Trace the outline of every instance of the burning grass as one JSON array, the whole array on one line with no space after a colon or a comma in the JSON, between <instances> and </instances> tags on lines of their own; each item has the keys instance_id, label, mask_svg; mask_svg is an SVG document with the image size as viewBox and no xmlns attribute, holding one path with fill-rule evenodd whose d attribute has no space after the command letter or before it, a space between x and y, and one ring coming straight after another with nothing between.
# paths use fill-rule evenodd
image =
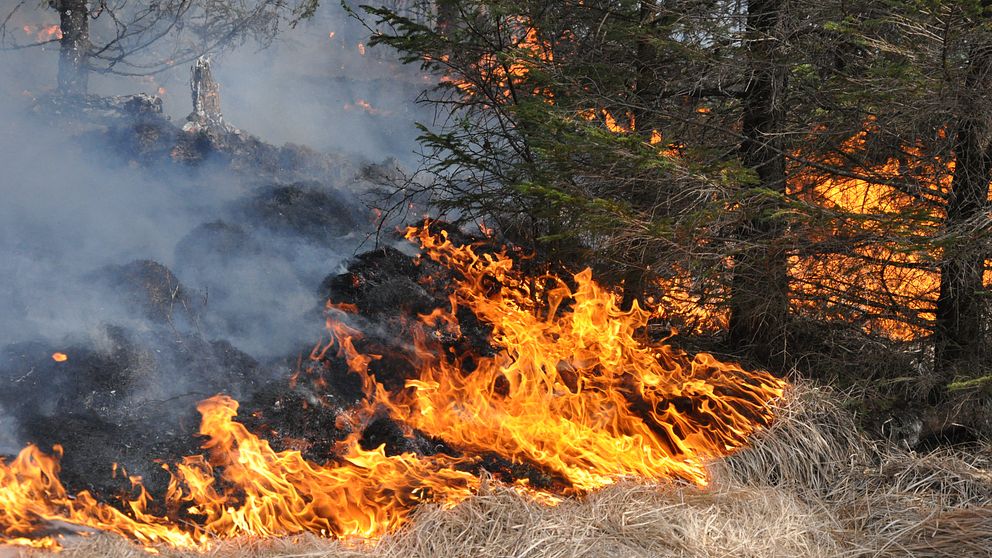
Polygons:
<instances>
[{"instance_id":1,"label":"burning grass","mask_svg":"<svg viewBox=\"0 0 992 558\"><path fill-rule=\"evenodd\" d=\"M152 507L138 478L134 492L115 508L84 492L72 497L58 480L56 462L30 448L0 470L0 522L8 541L39 546L58 543L44 536L59 522L121 534L165 555L352 556L647 556L804 556L929 554L992 546L992 482L984 467L947 454L919 458L867 441L830 395L799 385L779 401L786 383L762 372L749 372L706 355L693 356L639 336L650 314L635 307L627 313L583 271L571 279L523 277L504 254L455 245L445 235L425 228L408 232L424 245L429 260L455 273L446 291L450 303L402 324L414 341L404 343L410 374L388 384L382 379L397 359L367 351L356 304L330 301L327 314L329 340L313 350L311 371L343 363L363 386L364 400L338 417L349 432L325 464L306 460L299 451L277 450L237 421L238 402L220 395L199 403L204 453L165 466L172 477L162 511ZM384 415L410 436L429 436L441 451L392 453L362 446L363 430ZM103 535L68 544L69 556L109 556L144 550L129 543L109 542ZM464 309L487 328L488 350L444 345L443 339L463 340ZM492 457L545 474L546 486L520 485L528 476L508 471L486 473Z\"/></svg>"},{"instance_id":2,"label":"burning grass","mask_svg":"<svg viewBox=\"0 0 992 558\"><path fill-rule=\"evenodd\" d=\"M615 294L595 283L588 269L569 278L523 275L505 251L493 252L489 245L452 243L446 230L410 228L407 238L418 239L439 273L420 276L427 284L442 281L437 304L430 313L399 314L403 341L387 346L366 343L366 330L371 328L354 304L329 300L326 311L328 339L313 350L306 375L291 380L311 382L315 393L328 393L335 388L322 374L342 365L360 382L362 397L355 405L337 412L335 426L345 432L329 453L309 459L294 449L278 450L238 418L239 402L223 394L200 401L202 452L162 464L171 479L164 495L147 493L142 477L130 476L131 489L111 501L89 491L72 492L60 481L60 446L51 457L32 444L0 469L0 541L42 548L59 547L58 538L46 534L47 524L60 522L119 534L147 545L207 551L219 541L245 537L274 538L312 533L334 538L375 539L397 530L417 508L433 503L449 509L481 491L488 471L538 501L557 501L561 496L582 495L627 479L686 482L702 486L710 482L706 464L746 446L749 437L773 421L772 402L783 393L785 382L762 371L748 371L703 353L693 356L641 334L651 313L640 309L619 310ZM387 452L385 444L370 443L367 434L381 418L390 421L400 437L432 439L428 449ZM476 344L464 342L463 322L482 325Z\"/></svg>"},{"instance_id":3,"label":"burning grass","mask_svg":"<svg viewBox=\"0 0 992 558\"><path fill-rule=\"evenodd\" d=\"M422 506L403 529L372 542L336 541L307 536L271 540L239 539L218 543L208 554L219 558L362 557L430 558L465 557L693 556L703 558L722 556L784 557L801 556L985 556L992 547L992 453L968 456L947 452L918 456L872 442L858 435L851 417L839 408L837 395L801 385L791 388L781 407L779 421L756 438L752 446L727 459L710 464L714 480L705 488L678 481L658 483L623 482L549 508L506 486L484 479L477 493L449 510L438 506ZM61 556L68 558L135 558L146 555L142 547L115 537L100 535L70 541ZM202 554L160 547L161 556L188 558ZM41 557L44 551L18 550L13 555Z\"/></svg>"}]
</instances>

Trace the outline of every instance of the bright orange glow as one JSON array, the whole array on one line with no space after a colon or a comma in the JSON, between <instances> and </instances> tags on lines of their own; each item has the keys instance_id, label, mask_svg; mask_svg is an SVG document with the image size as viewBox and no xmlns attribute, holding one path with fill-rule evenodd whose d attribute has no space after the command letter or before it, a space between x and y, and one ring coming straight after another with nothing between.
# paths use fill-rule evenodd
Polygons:
<instances>
[{"instance_id":1,"label":"bright orange glow","mask_svg":"<svg viewBox=\"0 0 992 558\"><path fill-rule=\"evenodd\" d=\"M319 465L304 460L298 451L276 452L234 420L238 403L225 396L215 396L197 406L203 416L200 432L208 440L203 444L208 456L190 456L167 469L172 476L166 499L169 507L185 509L197 522L179 522L147 512L150 499L137 477L130 478L138 494L126 503L129 514L101 502L85 491L71 498L58 480L60 448L56 446L54 457L46 455L33 445L26 448L9 464L0 463L0 543L52 548L60 546L55 538L32 536L44 521L62 521L127 536L147 545L165 544L180 548L207 550L212 539L250 535L261 537L282 536L306 532L339 537L375 537L402 524L416 502L439 500L450 506L469 496L479 480L470 474L448 468L443 458L419 457L409 454L387 456L381 447L370 451L362 450L355 439L345 440L338 464Z\"/></svg>"},{"instance_id":2,"label":"bright orange glow","mask_svg":"<svg viewBox=\"0 0 992 558\"><path fill-rule=\"evenodd\" d=\"M463 95L474 96L484 93L481 84L492 85L494 94L501 95L503 101L512 101L516 91L537 65L553 62L553 53L550 44L539 37L538 30L529 24L527 18L517 17L508 22L508 26L512 30L513 40L512 48L521 53L509 62L493 53L486 53L471 66L482 79L478 82L449 75L442 76L440 82L453 84ZM537 88L529 92L542 97L548 102L552 102L554 95L549 89ZM440 61L446 63L449 59L445 56Z\"/></svg>"},{"instance_id":3,"label":"bright orange glow","mask_svg":"<svg viewBox=\"0 0 992 558\"><path fill-rule=\"evenodd\" d=\"M824 319L860 320L865 330L899 340L911 340L927 333L926 323L933 321L940 276L933 264L940 256L939 251L907 251L888 238L909 238L933 233L943 219L943 202L939 195L950 190L955 162L926 157L918 146L903 147L903 157L891 157L882 163L854 170L863 177L847 177L811 169L792 174L788 186L791 195L837 214L822 230L813 232L811 237L827 239L834 235L867 239L854 243L850 253L807 257L792 256L789 261L794 310L800 313L810 312ZM851 161L864 158L867 136L877 126L870 120L864 130L844 142L836 155L815 157L816 161L828 167L847 168ZM885 182L921 183L919 199ZM902 211L914 211L923 217L908 226L903 219L889 219Z\"/></svg>"},{"instance_id":4,"label":"bright orange glow","mask_svg":"<svg viewBox=\"0 0 992 558\"><path fill-rule=\"evenodd\" d=\"M462 456L387 455L383 447L362 450L360 428L338 444L323 466L304 459L298 450L277 451L235 420L239 403L223 395L199 403L204 453L164 467L172 477L164 500L169 516L150 513L150 497L137 477L130 477L134 490L121 511L83 491L71 497L58 479L60 447L50 456L29 445L11 463L0 462L0 542L55 549L60 541L44 534L45 522L59 521L124 535L150 548L163 545L203 551L217 538L282 536L305 532L336 537L377 537L402 525L419 502L432 501L451 507L474 493L482 481L469 471L487 454L532 467L553 478L554 491L537 489L520 479L512 485L537 501L553 506L565 495L585 492L626 478L679 479L703 485L709 481L706 464L745 445L747 437L773 420L772 402L782 394L785 383L763 372L748 372L702 353L693 357L664 344L646 342L639 333L650 315L636 306L626 313L618 309L615 295L596 284L589 269L573 276L574 288L555 276L525 277L509 257L452 244L445 235L411 227L406 236L420 241L429 257L454 272L449 305L411 322L416 373L401 390L388 391L375 377L372 366L380 356L360 352L362 332L344 322L358 307L329 301L325 318L330 341L317 346L310 357L319 361L334 354L363 379L366 400L342 419L359 425L383 411L400 424L443 440ZM465 307L492 330L490 341L496 352L454 354L443 351L434 333L461 334L455 310Z\"/></svg>"},{"instance_id":5,"label":"bright orange glow","mask_svg":"<svg viewBox=\"0 0 992 558\"><path fill-rule=\"evenodd\" d=\"M57 362L64 362L68 360L68 356L65 354L60 352L56 352L52 354L52 359Z\"/></svg>"},{"instance_id":6,"label":"bright orange glow","mask_svg":"<svg viewBox=\"0 0 992 558\"><path fill-rule=\"evenodd\" d=\"M633 115L629 113L625 113L623 122L618 122L612 113L604 109L602 112L607 129L612 132L619 134L631 132L635 130L635 120Z\"/></svg>"},{"instance_id":7,"label":"bright orange glow","mask_svg":"<svg viewBox=\"0 0 992 558\"><path fill-rule=\"evenodd\" d=\"M941 196L950 190L955 163L926 156L919 146L903 147L901 157L891 157L880 163L855 165L848 177L831 170L851 168L852 161L871 160L865 153L868 136L877 126L870 120L862 131L842 143L834 155L795 153L798 157L812 160L825 169L803 168L791 172L787 185L789 196L823 210L824 224L806 234L814 242L828 242L832 237L853 238L850 252L808 256L792 255L788 261L793 312L830 321L844 321L860 325L865 331L897 340L912 340L928 333L934 317L940 279L935 263L940 257L939 249L908 250L888 238L923 238L935 232L944 218L944 202ZM719 301L703 301L694 293L700 291L689 274L676 270L671 277L657 280L662 294L653 316L678 325L688 333L712 333L726 329L728 314ZM916 197L891 184L920 184ZM920 216L908 224L906 219L892 217L909 210ZM986 273L986 284L992 284L992 276ZM674 150L666 155L679 156Z\"/></svg>"}]
</instances>

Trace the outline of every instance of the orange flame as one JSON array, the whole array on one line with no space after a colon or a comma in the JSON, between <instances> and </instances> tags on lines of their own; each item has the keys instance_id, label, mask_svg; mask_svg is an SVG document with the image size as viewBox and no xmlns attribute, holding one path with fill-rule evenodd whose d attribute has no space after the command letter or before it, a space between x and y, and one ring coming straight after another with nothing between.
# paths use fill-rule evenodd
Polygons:
<instances>
[{"instance_id":1,"label":"orange flame","mask_svg":"<svg viewBox=\"0 0 992 558\"><path fill-rule=\"evenodd\" d=\"M505 254L479 253L474 246L455 246L446 236L411 228L406 236L420 240L429 257L456 272L448 309L438 309L412 324L418 375L392 393L377 381L370 367L380 357L361 353L356 344L363 334L343 321L358 308L350 304L328 302L326 317L331 342L316 348L311 358L322 359L333 349L364 382L366 399L353 415L384 411L403 425L442 439L463 456L386 455L383 447L365 451L359 443L360 429L337 444L332 460L322 466L304 459L298 450L277 451L236 421L238 402L220 394L198 404L205 452L164 468L172 475L164 500L166 516L150 512L151 498L137 477L130 477L134 494L115 508L84 491L71 497L58 479L61 447L51 457L30 445L8 464L0 461L0 543L57 549L60 541L44 534L45 523L57 521L115 533L137 540L153 551L156 544L204 551L215 538L282 536L306 532L335 537L377 537L402 525L419 502L432 501L449 507L472 495L482 481L466 470L486 455L496 454L514 463L527 464L554 477L560 494L585 492L630 476L648 479L680 478L702 485L708 482L706 463L745 445L748 436L773 420L772 401L782 394L785 383L763 372L748 372L702 353L693 358L666 345L646 342L640 333L650 314L637 307L620 312L614 294L597 285L587 270L573 276L574 289L556 276L524 277ZM443 354L431 332L440 328L459 336L456 308L464 306L492 328L493 356ZM514 486L546 505L558 502L560 496L518 480Z\"/></svg>"},{"instance_id":2,"label":"orange flame","mask_svg":"<svg viewBox=\"0 0 992 558\"><path fill-rule=\"evenodd\" d=\"M210 457L192 456L167 469L173 475L166 495L167 509L184 509L197 522L180 522L148 512L149 497L136 476L131 478L138 495L125 503L129 514L98 501L86 490L71 498L58 480L60 448L56 446L54 457L45 455L35 446L27 446L10 464L0 463L0 543L56 548L60 545L55 538L33 536L46 521L60 521L124 535L147 545L165 544L179 548L208 549L211 539L243 536L274 537L306 532L342 537L376 537L402 524L416 502L439 500L450 506L470 495L479 482L475 476L447 467L453 458L418 457L411 454L387 456L382 447L366 452L353 438L345 441L339 464L318 465L304 460L298 451L277 452L234 420L238 403L225 396L215 396L197 406L203 417L200 433L208 438L204 446Z\"/></svg>"},{"instance_id":3,"label":"orange flame","mask_svg":"<svg viewBox=\"0 0 992 558\"><path fill-rule=\"evenodd\" d=\"M895 242L881 240L871 240L855 244L850 254L831 254L828 258L794 256L789 260L794 298L793 307L798 311L815 312L827 319L846 319L852 312L865 315L863 329L898 340L912 340L926 333L924 323L933 321L940 276L931 263L940 257L939 251L915 252L901 250ZM887 237L926 234L924 230L905 230L907 225L887 224L886 217L911 208L930 217L929 224L922 221L910 226L924 228L934 226L942 220L944 210L939 195L949 190L954 170L954 162L926 156L918 146L903 147L903 158L891 157L883 163L858 170L865 178L824 175L811 170L794 173L788 184L790 194L842 215L832 221L827 230L817 233L824 238L836 233L882 239ZM838 155L815 158L821 164L843 168L848 159L855 160L864 152L868 135L877 126L870 120L863 130L842 144ZM886 184L889 180L903 182L915 181L924 185L920 192L926 204L893 186Z\"/></svg>"},{"instance_id":4,"label":"orange flame","mask_svg":"<svg viewBox=\"0 0 992 558\"><path fill-rule=\"evenodd\" d=\"M705 462L742 446L750 434L772 419L769 402L781 395L784 384L766 373L746 371L702 353L693 358L668 346L646 343L637 333L647 322L649 313L636 307L627 313L619 310L614 295L593 282L589 269L574 276L575 290L557 277L547 276L535 284L523 277L505 255L477 254L472 246L454 246L444 233L435 237L423 229L409 229L406 236L419 239L430 257L461 274L451 298L451 310L441 314L446 322L456 324L455 311L462 305L493 327L492 339L500 351L493 358L466 354L455 360L439 358L427 335L418 336L420 378L407 383L407 390L391 395L378 386L381 401L406 422L465 451L494 451L516 462L534 463L563 477L573 489L588 490L606 485L625 475L652 479L676 477L706 484ZM460 369L463 357L475 360L474 372L466 376ZM426 324L437 316L421 317ZM646 411L644 418L634 408Z\"/></svg>"},{"instance_id":5,"label":"orange flame","mask_svg":"<svg viewBox=\"0 0 992 558\"><path fill-rule=\"evenodd\" d=\"M64 362L68 360L68 356L65 354L60 352L56 352L52 354L52 359L56 362Z\"/></svg>"}]
</instances>

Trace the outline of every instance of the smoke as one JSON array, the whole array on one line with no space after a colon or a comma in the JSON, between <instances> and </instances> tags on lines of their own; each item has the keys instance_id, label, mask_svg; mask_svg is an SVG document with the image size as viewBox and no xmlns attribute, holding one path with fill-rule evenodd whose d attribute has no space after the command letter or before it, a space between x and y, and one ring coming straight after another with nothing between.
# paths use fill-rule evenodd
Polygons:
<instances>
[{"instance_id":1,"label":"smoke","mask_svg":"<svg viewBox=\"0 0 992 558\"><path fill-rule=\"evenodd\" d=\"M8 383L27 372L22 355L28 346L43 353L66 347L89 347L108 354L107 338L144 347L158 370L135 397L169 398L214 383L202 381L212 371L188 368L189 360L175 357L177 344L223 340L271 369L318 339L320 330L318 288L325 275L341 272L349 258L362 248L373 226L371 212L360 202L370 185L362 179L365 165L389 159L410 161L415 148L413 122L423 116L413 102L424 79L412 68L400 68L390 53L358 47L368 33L338 6L328 2L312 20L284 33L270 49L250 45L214 57L214 75L220 83L225 121L272 144L293 143L339 154L324 158L334 167L311 183L291 184L210 162L193 167L140 160L100 123L36 111L35 101L54 88L58 47L0 52L0 186L0 341L0 353L18 354L0 361L0 382ZM102 95L161 94L167 116L180 126L190 108L187 67L149 78L91 77L91 92ZM0 452L9 451L17 429L0 400ZM41 9L19 17L38 17L37 25L54 23L54 13Z\"/></svg>"}]
</instances>

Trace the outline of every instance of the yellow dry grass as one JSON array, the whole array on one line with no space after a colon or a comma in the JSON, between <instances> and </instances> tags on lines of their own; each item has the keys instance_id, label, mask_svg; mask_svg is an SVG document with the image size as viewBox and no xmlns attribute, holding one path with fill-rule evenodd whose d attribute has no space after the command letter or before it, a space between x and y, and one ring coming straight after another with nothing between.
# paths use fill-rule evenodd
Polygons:
<instances>
[{"instance_id":1,"label":"yellow dry grass","mask_svg":"<svg viewBox=\"0 0 992 558\"><path fill-rule=\"evenodd\" d=\"M549 508L498 484L487 484L479 494L452 509L422 508L406 528L373 543L334 541L309 536L269 541L245 540L220 542L205 555L220 558L361 558L646 557L714 557L943 556L992 556L992 484L988 456L944 453L919 456L871 443L858 434L850 417L836 406L833 395L808 387L794 388L780 410L781 416L774 426L756 438L750 448L712 465L713 483L703 488L679 484L621 483L579 499L571 499ZM68 542L62 558L147 558L144 549L117 537L98 535ZM161 548L162 557L185 558L201 555ZM6 549L8 555L41 558L44 552Z\"/></svg>"}]
</instances>

